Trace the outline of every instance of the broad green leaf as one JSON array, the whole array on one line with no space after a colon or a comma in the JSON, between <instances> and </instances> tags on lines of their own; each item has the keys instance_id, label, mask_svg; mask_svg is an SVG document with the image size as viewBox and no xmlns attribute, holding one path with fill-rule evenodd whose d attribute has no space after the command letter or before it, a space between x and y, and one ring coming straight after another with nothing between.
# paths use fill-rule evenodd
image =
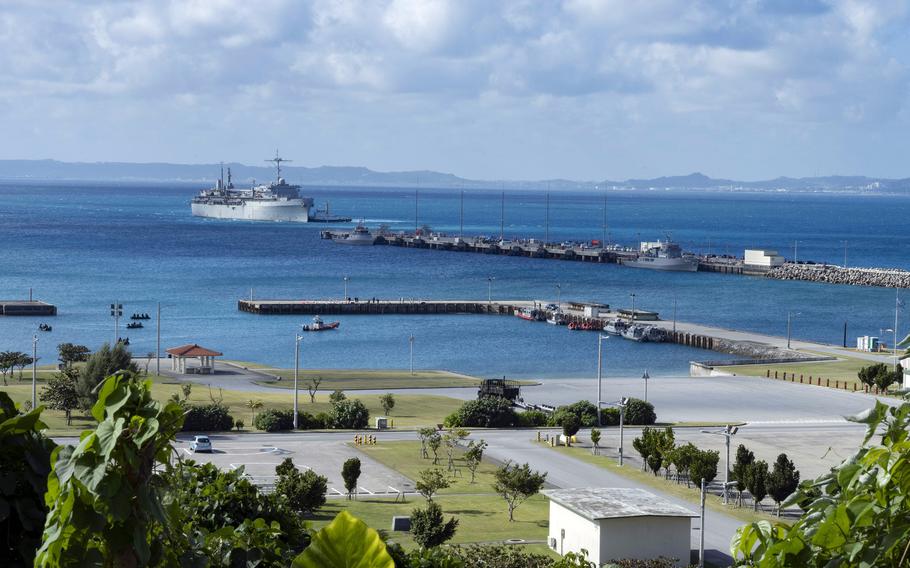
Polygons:
<instances>
[{"instance_id":1,"label":"broad green leaf","mask_svg":"<svg viewBox=\"0 0 910 568\"><path fill-rule=\"evenodd\" d=\"M865 424L867 425L867 431L863 441L865 445L875 433L879 425L887 414L887 412L890 407L876 399L875 406L856 415L844 417L849 421Z\"/></svg>"},{"instance_id":2,"label":"broad green leaf","mask_svg":"<svg viewBox=\"0 0 910 568\"><path fill-rule=\"evenodd\" d=\"M369 527L362 521L342 510L332 522L314 535L308 548L295 559L292 565L295 568L394 568L394 561L388 553L384 542L377 532Z\"/></svg>"},{"instance_id":3,"label":"broad green leaf","mask_svg":"<svg viewBox=\"0 0 910 568\"><path fill-rule=\"evenodd\" d=\"M96 430L96 434L99 444L99 451L107 461L110 457L110 455L116 446L119 438L123 431L125 421L122 417L115 420L109 418L100 423Z\"/></svg>"}]
</instances>

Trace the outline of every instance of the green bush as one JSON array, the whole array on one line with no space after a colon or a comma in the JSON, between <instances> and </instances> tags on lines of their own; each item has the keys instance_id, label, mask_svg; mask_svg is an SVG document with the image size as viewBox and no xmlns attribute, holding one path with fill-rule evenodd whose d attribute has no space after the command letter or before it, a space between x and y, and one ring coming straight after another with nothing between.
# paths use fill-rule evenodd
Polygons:
<instances>
[{"instance_id":1,"label":"green bush","mask_svg":"<svg viewBox=\"0 0 910 568\"><path fill-rule=\"evenodd\" d=\"M315 415L305 412L298 412L298 429L305 430L322 429L327 427L325 421L321 419L319 414Z\"/></svg>"},{"instance_id":2,"label":"green bush","mask_svg":"<svg viewBox=\"0 0 910 568\"><path fill-rule=\"evenodd\" d=\"M214 403L205 405L193 405L188 407L184 418L183 431L199 431L203 432L222 431L230 431L234 426L234 419L230 416L228 408L222 404Z\"/></svg>"},{"instance_id":3,"label":"green bush","mask_svg":"<svg viewBox=\"0 0 910 568\"><path fill-rule=\"evenodd\" d=\"M268 432L284 431L293 429L293 412L289 410L284 410L268 409L256 415L254 422L255 428Z\"/></svg>"},{"instance_id":4,"label":"green bush","mask_svg":"<svg viewBox=\"0 0 910 568\"><path fill-rule=\"evenodd\" d=\"M618 408L612 407L606 407L601 410L601 420L603 426L618 426L620 421L620 412Z\"/></svg>"},{"instance_id":5,"label":"green bush","mask_svg":"<svg viewBox=\"0 0 910 568\"><path fill-rule=\"evenodd\" d=\"M480 399L465 402L460 408L445 418L444 423L446 427L511 427L519 424L519 419L510 402L500 397L485 397Z\"/></svg>"},{"instance_id":6,"label":"green bush","mask_svg":"<svg viewBox=\"0 0 910 568\"><path fill-rule=\"evenodd\" d=\"M330 424L332 428L345 429L361 429L367 427L369 422L369 411L361 400L354 399L343 399L333 403L330 415Z\"/></svg>"},{"instance_id":7,"label":"green bush","mask_svg":"<svg viewBox=\"0 0 910 568\"><path fill-rule=\"evenodd\" d=\"M653 404L636 398L631 398L629 401L625 411L625 424L630 425L653 425L656 420L656 415Z\"/></svg>"},{"instance_id":8,"label":"green bush","mask_svg":"<svg viewBox=\"0 0 910 568\"><path fill-rule=\"evenodd\" d=\"M548 419L549 417L547 413L537 410L528 410L517 414L518 418L518 425L524 427L535 427L547 425Z\"/></svg>"},{"instance_id":9,"label":"green bush","mask_svg":"<svg viewBox=\"0 0 910 568\"><path fill-rule=\"evenodd\" d=\"M582 427L591 427L597 425L597 408L595 404L587 400L582 400L575 403L559 407L556 412L562 411L573 414L577 417Z\"/></svg>"}]
</instances>

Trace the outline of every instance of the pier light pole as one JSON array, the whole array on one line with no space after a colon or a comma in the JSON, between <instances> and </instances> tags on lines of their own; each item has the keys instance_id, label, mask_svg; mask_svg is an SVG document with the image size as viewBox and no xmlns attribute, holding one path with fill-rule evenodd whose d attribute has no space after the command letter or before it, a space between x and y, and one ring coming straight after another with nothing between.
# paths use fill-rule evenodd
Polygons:
<instances>
[{"instance_id":1,"label":"pier light pole","mask_svg":"<svg viewBox=\"0 0 910 568\"><path fill-rule=\"evenodd\" d=\"M504 209L505 193L503 190L501 193L501 208L500 231L500 242L504 241Z\"/></svg>"},{"instance_id":2,"label":"pier light pole","mask_svg":"<svg viewBox=\"0 0 910 568\"><path fill-rule=\"evenodd\" d=\"M561 313L561 284L557 283L556 285L557 293L557 313Z\"/></svg>"},{"instance_id":3,"label":"pier light pole","mask_svg":"<svg viewBox=\"0 0 910 568\"><path fill-rule=\"evenodd\" d=\"M649 374L647 370L646 369L642 377L644 381L644 401L647 402L648 400L648 381L650 378Z\"/></svg>"},{"instance_id":4,"label":"pier light pole","mask_svg":"<svg viewBox=\"0 0 910 568\"><path fill-rule=\"evenodd\" d=\"M161 306L160 302L157 302L156 309L156 374L160 376L160 350L161 336Z\"/></svg>"},{"instance_id":5,"label":"pier light pole","mask_svg":"<svg viewBox=\"0 0 910 568\"><path fill-rule=\"evenodd\" d=\"M623 445L624 433L624 416L626 408L629 402L629 398L625 397L622 397L617 405L620 410L620 434L619 457L619 465L622 466L624 459Z\"/></svg>"},{"instance_id":6,"label":"pier light pole","mask_svg":"<svg viewBox=\"0 0 910 568\"><path fill-rule=\"evenodd\" d=\"M348 298L348 283L349 279L348 275L343 277L344 285L344 299L343 301L347 302Z\"/></svg>"},{"instance_id":7,"label":"pier light pole","mask_svg":"<svg viewBox=\"0 0 910 568\"><path fill-rule=\"evenodd\" d=\"M303 338L300 334L295 333L295 359L294 382L293 413L293 426L295 430L298 428L298 387L300 359L300 344Z\"/></svg>"},{"instance_id":8,"label":"pier light pole","mask_svg":"<svg viewBox=\"0 0 910 568\"><path fill-rule=\"evenodd\" d=\"M411 334L408 339L409 343L409 349L410 371L410 375L414 375L413 351L415 338L413 334Z\"/></svg>"},{"instance_id":9,"label":"pier light pole","mask_svg":"<svg viewBox=\"0 0 910 568\"><path fill-rule=\"evenodd\" d=\"M495 277L490 276L487 278L488 284L488 304L492 305L492 292L493 282L495 281Z\"/></svg>"},{"instance_id":10,"label":"pier light pole","mask_svg":"<svg viewBox=\"0 0 910 568\"><path fill-rule=\"evenodd\" d=\"M116 346L119 335L119 319L122 315L122 305L116 301L110 305L110 314L114 319L114 341L111 346Z\"/></svg>"},{"instance_id":11,"label":"pier light pole","mask_svg":"<svg viewBox=\"0 0 910 568\"><path fill-rule=\"evenodd\" d=\"M801 312L794 313L788 310L787 319L787 349L791 349L791 337L792 321L792 317L795 316L801 315Z\"/></svg>"},{"instance_id":12,"label":"pier light pole","mask_svg":"<svg viewBox=\"0 0 910 568\"><path fill-rule=\"evenodd\" d=\"M631 298L631 322L634 323L635 319L635 299L636 295L635 292L630 294Z\"/></svg>"},{"instance_id":13,"label":"pier light pole","mask_svg":"<svg viewBox=\"0 0 910 568\"><path fill-rule=\"evenodd\" d=\"M601 407L602 405L602 364L603 360L602 353L602 346L603 340L608 339L609 335L598 334L598 353L597 376L597 415L598 427L602 427Z\"/></svg>"},{"instance_id":14,"label":"pier light pole","mask_svg":"<svg viewBox=\"0 0 910 568\"><path fill-rule=\"evenodd\" d=\"M32 411L37 407L37 346L39 340L37 334L33 336L32 378Z\"/></svg>"},{"instance_id":15,"label":"pier light pole","mask_svg":"<svg viewBox=\"0 0 910 568\"><path fill-rule=\"evenodd\" d=\"M549 243L549 191L546 194L546 199L545 228L545 232L544 247Z\"/></svg>"},{"instance_id":16,"label":"pier light pole","mask_svg":"<svg viewBox=\"0 0 910 568\"><path fill-rule=\"evenodd\" d=\"M675 334L677 330L676 328L677 318L677 308L678 298L674 296L674 301L673 322L673 333Z\"/></svg>"},{"instance_id":17,"label":"pier light pole","mask_svg":"<svg viewBox=\"0 0 910 568\"><path fill-rule=\"evenodd\" d=\"M844 246L844 265L843 265L845 269L848 268L848 257L847 253L848 249L848 242L847 240L843 240L842 242Z\"/></svg>"},{"instance_id":18,"label":"pier light pole","mask_svg":"<svg viewBox=\"0 0 910 568\"><path fill-rule=\"evenodd\" d=\"M726 425L723 430L717 431L702 430L701 432L707 434L723 436L725 437L725 447L726 451L725 472L723 494L723 504L728 504L728 488L730 483L729 479L730 467L730 444L731 438L738 432L738 426Z\"/></svg>"}]
</instances>

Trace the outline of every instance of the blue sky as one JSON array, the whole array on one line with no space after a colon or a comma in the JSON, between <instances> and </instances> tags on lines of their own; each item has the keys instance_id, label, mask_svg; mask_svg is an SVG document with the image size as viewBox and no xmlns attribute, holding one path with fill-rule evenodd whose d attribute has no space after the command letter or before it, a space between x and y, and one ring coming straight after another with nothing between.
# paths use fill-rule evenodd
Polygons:
<instances>
[{"instance_id":1,"label":"blue sky","mask_svg":"<svg viewBox=\"0 0 910 568\"><path fill-rule=\"evenodd\" d=\"M738 179L839 174L909 177L910 75L910 8L907 1L815 0L535 0L378 0L374 1L204 0L79 2L4 0L0 14L0 158L52 158L74 161L260 162L278 148L297 165L361 165L380 170L431 169L484 179L618 179L701 172Z\"/></svg>"}]
</instances>

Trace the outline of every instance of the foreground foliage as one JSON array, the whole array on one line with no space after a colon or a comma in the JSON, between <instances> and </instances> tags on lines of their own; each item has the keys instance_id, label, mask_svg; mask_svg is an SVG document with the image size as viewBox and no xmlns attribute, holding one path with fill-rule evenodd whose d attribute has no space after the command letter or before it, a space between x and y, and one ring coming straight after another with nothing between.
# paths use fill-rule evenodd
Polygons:
<instances>
[{"instance_id":1,"label":"foreground foliage","mask_svg":"<svg viewBox=\"0 0 910 568\"><path fill-rule=\"evenodd\" d=\"M811 481L804 481L782 505L800 504L807 512L791 526L763 521L746 525L739 530L731 545L731 552L744 565L774 568L789 566L821 567L834 566L904 567L910 564L910 443L907 436L910 425L910 402L893 408L877 401L875 407L851 420L866 424L867 432L861 449L829 473ZM880 445L866 445L879 429L883 430Z\"/></svg>"}]
</instances>

